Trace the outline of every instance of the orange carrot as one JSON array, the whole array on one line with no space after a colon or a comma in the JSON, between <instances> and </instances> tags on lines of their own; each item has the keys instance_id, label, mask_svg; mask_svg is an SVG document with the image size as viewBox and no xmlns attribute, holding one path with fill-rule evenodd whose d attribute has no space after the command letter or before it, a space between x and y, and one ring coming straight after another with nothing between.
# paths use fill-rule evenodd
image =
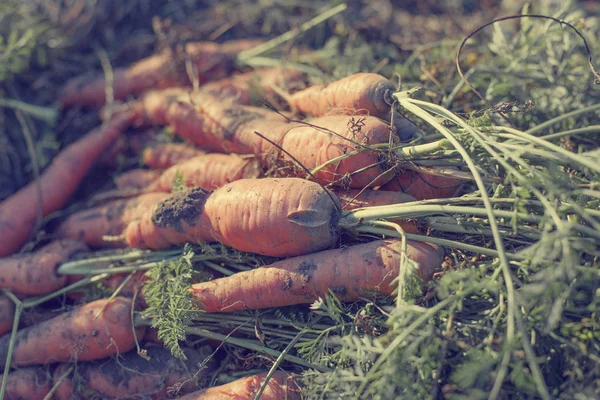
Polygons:
<instances>
[{"instance_id":1,"label":"orange carrot","mask_svg":"<svg viewBox=\"0 0 600 400\"><path fill-rule=\"evenodd\" d=\"M317 183L297 178L242 179L228 184L209 194L197 188L176 193L150 209L138 220L131 223L125 231L125 239L130 247L161 249L190 242L219 242L242 251L274 256L294 256L324 249L333 245L338 237L336 226L339 216L339 199L333 199Z\"/></svg>"},{"instance_id":2,"label":"orange carrot","mask_svg":"<svg viewBox=\"0 0 600 400\"><path fill-rule=\"evenodd\" d=\"M260 176L261 172L258 162L254 157L241 157L235 154L226 154L212 153L197 156L177 164L168 169L164 172L149 186L148 190L155 191L170 192L177 176L180 176L184 186L191 187L198 187L209 191L214 190L230 182L242 179L256 178Z\"/></svg>"},{"instance_id":3,"label":"orange carrot","mask_svg":"<svg viewBox=\"0 0 600 400\"><path fill-rule=\"evenodd\" d=\"M151 185L155 181L160 177L163 171L159 170L149 170L139 168L141 169L133 169L121 174L113 179L116 187L119 189L144 189Z\"/></svg>"},{"instance_id":4,"label":"orange carrot","mask_svg":"<svg viewBox=\"0 0 600 400\"><path fill-rule=\"evenodd\" d=\"M140 61L127 68L114 68L113 77L114 99L120 99L152 89L186 85L190 83L185 66L187 57L198 72L198 77L200 82L227 76L234 68L234 58L239 52L256 46L261 41L244 39L219 44L212 42L191 42L186 44L182 50L174 53L169 49ZM105 97L106 83L103 74L91 73L69 80L59 95L59 100L64 106L81 105L99 105L105 103Z\"/></svg>"},{"instance_id":5,"label":"orange carrot","mask_svg":"<svg viewBox=\"0 0 600 400\"><path fill-rule=\"evenodd\" d=\"M267 373L253 376L251 376L239 379L224 385L213 387L186 395L178 398L181 400L243 400L254 399L266 378ZM271 377L267 383L266 387L260 398L262 400L300 400L301 396L301 389L289 374L281 371L277 371Z\"/></svg>"},{"instance_id":6,"label":"orange carrot","mask_svg":"<svg viewBox=\"0 0 600 400\"><path fill-rule=\"evenodd\" d=\"M59 265L67 261L74 253L88 250L87 246L81 242L70 240L57 240L43 247L34 253L17 255L0 259L0 289L5 289L23 295L41 295L53 292L65 286L67 281L67 277L63 275L58 275L56 269Z\"/></svg>"},{"instance_id":7,"label":"orange carrot","mask_svg":"<svg viewBox=\"0 0 600 400\"><path fill-rule=\"evenodd\" d=\"M408 170L399 174L392 180L382 187L383 190L396 191L401 191L411 195L419 200L454 197L459 192L465 181L445 176L439 176L434 174L438 168L430 168L432 174L427 174L426 170L419 172Z\"/></svg>"},{"instance_id":8,"label":"orange carrot","mask_svg":"<svg viewBox=\"0 0 600 400\"><path fill-rule=\"evenodd\" d=\"M64 313L56 317L18 331L11 365L15 367L75 361L83 361L99 359L112 355L126 352L135 346L134 332L131 317L132 300L121 297L117 297L109 302L105 299L98 300ZM10 335L0 336L0 361L3 366L7 356ZM145 332L145 327L135 327L136 335L141 339ZM94 317L102 310L97 319Z\"/></svg>"},{"instance_id":9,"label":"orange carrot","mask_svg":"<svg viewBox=\"0 0 600 400\"><path fill-rule=\"evenodd\" d=\"M362 111L370 115L386 119L390 111L392 102L391 95L396 89L396 85L381 75L370 73L357 73L326 85L315 85L291 95L290 103L299 111L312 116L321 116L333 112L337 113L346 112L355 115Z\"/></svg>"},{"instance_id":10,"label":"orange carrot","mask_svg":"<svg viewBox=\"0 0 600 400\"><path fill-rule=\"evenodd\" d=\"M194 297L199 301L206 312L231 312L236 310L268 308L315 302L319 297L324 298L330 289L342 301L355 301L368 296L373 292L388 296L396 289L392 282L398 276L401 260L402 248L400 240L381 240L340 249L335 249L287 259L262 267L206 282L194 284L192 290ZM406 257L420 265L417 273L423 280L430 280L434 270L443 262L443 250L425 243L408 241Z\"/></svg>"},{"instance_id":11,"label":"orange carrot","mask_svg":"<svg viewBox=\"0 0 600 400\"><path fill-rule=\"evenodd\" d=\"M196 148L188 143L169 143L165 144L158 144L146 148L143 152L143 161L146 166L153 169L166 169L176 164L202 154L205 152L200 149Z\"/></svg>"},{"instance_id":12,"label":"orange carrot","mask_svg":"<svg viewBox=\"0 0 600 400\"><path fill-rule=\"evenodd\" d=\"M56 234L58 237L79 240L94 248L117 247L124 247L123 241L109 241L105 240L104 236L116 236L122 233L129 223L140 217L151 206L160 202L169 196L164 193L155 192L143 194L135 197L124 199L115 200L99 206L77 212L66 218L57 229Z\"/></svg>"},{"instance_id":13,"label":"orange carrot","mask_svg":"<svg viewBox=\"0 0 600 400\"><path fill-rule=\"evenodd\" d=\"M8 376L6 390L4 400L43 400L48 394L53 386L50 374L44 369L37 367L29 367L11 371ZM0 385L4 377L0 374Z\"/></svg>"},{"instance_id":14,"label":"orange carrot","mask_svg":"<svg viewBox=\"0 0 600 400\"><path fill-rule=\"evenodd\" d=\"M68 201L105 147L114 140L129 123L130 113L117 114L104 128L99 127L66 148L56 157L40 177L43 215L46 216L61 209ZM0 203L0 257L7 256L16 252L27 240L38 218L39 201L36 182L32 182L12 196Z\"/></svg>"},{"instance_id":15,"label":"orange carrot","mask_svg":"<svg viewBox=\"0 0 600 400\"><path fill-rule=\"evenodd\" d=\"M75 398L87 398L93 394L93 398L106 399L131 399L135 398L154 399L161 399L172 398L169 392L184 394L192 392L207 385L207 375L212 369L214 362L208 358L213 349L207 346L198 350L187 348L182 348L188 360L182 361L172 356L167 349L161 346L146 347L148 359L143 358L134 351L130 351L119 356L119 359L107 359L78 363L75 371L70 374L56 389L56 400L67 400ZM55 381L67 372L69 364L62 364L54 372ZM205 368L199 369L203 361Z\"/></svg>"},{"instance_id":16,"label":"orange carrot","mask_svg":"<svg viewBox=\"0 0 600 400\"><path fill-rule=\"evenodd\" d=\"M11 299L4 295L0 295L0 336L12 330L14 318L15 308L15 304Z\"/></svg>"}]
</instances>

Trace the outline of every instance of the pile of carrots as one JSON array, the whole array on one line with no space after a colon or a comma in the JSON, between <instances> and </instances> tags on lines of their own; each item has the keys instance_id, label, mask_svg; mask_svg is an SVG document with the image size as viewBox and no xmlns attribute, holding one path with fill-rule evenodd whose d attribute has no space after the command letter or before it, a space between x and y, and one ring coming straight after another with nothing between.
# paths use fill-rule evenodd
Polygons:
<instances>
[{"instance_id":1,"label":"pile of carrots","mask_svg":"<svg viewBox=\"0 0 600 400\"><path fill-rule=\"evenodd\" d=\"M82 278L62 275L56 269L75 257L83 257L91 251L120 248L164 250L195 243L221 243L236 250L279 258L272 264L193 285L190 292L206 312L226 312L308 304L332 292L343 301L356 301L374 295L392 296L404 256L418 265L417 276L429 281L445 256L443 248L414 240L384 239L349 245L343 239L350 210L456 195L463 181L414 170L398 169L393 154L384 150L410 136L405 119L392 112L393 83L380 75L362 72L325 85L311 85L305 73L280 67L246 71L235 63L236 54L259 43L250 39L219 44L211 42L188 43L184 56L164 52L114 72L114 103L100 111L105 122L62 151L38 179L0 203L0 290L10 292L0 298L0 362L3 369L13 340L10 370L4 370L7 399L59 398L166 398L185 394L184 399L252 398L267 376L260 374L208 389L213 364L205 361L214 348L186 349L188 360L185 366L151 338L151 331L134 324L132 313L143 308L143 272L130 282L133 289L120 291L118 296L86 303L77 293L66 293L73 305L70 310L20 323L12 333L16 302L52 293ZM64 210L92 167L110 168L110 156L125 150L137 153L143 166L115 177L113 190L87 198L89 205L46 226L46 236L29 253L22 250L33 238L40 219ZM104 76L85 76L66 83L59 99L64 107L106 105ZM277 371L268 381L262 399L300 399L301 389L286 371ZM416 220L393 220L406 234L426 234ZM167 144L154 141L157 126L169 128L178 140ZM200 88L193 90L184 62L192 62ZM148 349L148 359L138 356L137 345ZM278 112L255 101L278 105Z\"/></svg>"}]
</instances>

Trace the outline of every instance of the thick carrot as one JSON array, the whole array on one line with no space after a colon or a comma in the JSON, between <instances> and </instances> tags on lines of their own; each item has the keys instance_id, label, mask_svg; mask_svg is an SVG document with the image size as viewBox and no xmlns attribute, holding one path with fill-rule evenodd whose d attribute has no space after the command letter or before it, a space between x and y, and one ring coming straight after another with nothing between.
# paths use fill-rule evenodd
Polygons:
<instances>
[{"instance_id":1,"label":"thick carrot","mask_svg":"<svg viewBox=\"0 0 600 400\"><path fill-rule=\"evenodd\" d=\"M242 157L235 154L227 154L211 153L209 154L200 155L177 164L166 170L149 186L148 190L155 191L168 192L172 191L173 185L177 177L181 176L181 182L184 186L191 187L197 187L211 191L216 189L230 182L242 179L258 178L262 173L257 160L251 156Z\"/></svg>"},{"instance_id":2,"label":"thick carrot","mask_svg":"<svg viewBox=\"0 0 600 400\"><path fill-rule=\"evenodd\" d=\"M56 233L57 237L79 240L94 248L119 247L124 247L124 243L118 240L110 241L105 240L104 236L119 236L129 223L142 216L151 206L160 202L168 197L167 193L153 192L125 199L115 200L99 206L77 212L66 218L57 229Z\"/></svg>"},{"instance_id":3,"label":"thick carrot","mask_svg":"<svg viewBox=\"0 0 600 400\"><path fill-rule=\"evenodd\" d=\"M229 75L235 67L234 58L239 52L256 46L261 41L244 39L219 44L212 42L190 42L183 47L183 51L174 52L168 49L160 53L141 60L129 67L113 69L113 77L114 99L120 99L152 89L186 85L190 83L185 66L187 57L198 72L198 78L201 83L211 79L215 79ZM106 82L103 74L91 73L69 80L59 95L59 100L64 106L81 105L99 105L105 103Z\"/></svg>"},{"instance_id":4,"label":"thick carrot","mask_svg":"<svg viewBox=\"0 0 600 400\"><path fill-rule=\"evenodd\" d=\"M186 395L178 398L182 400L245 400L254 399L266 378L267 373L253 376L251 376L239 379L224 385L213 387ZM277 371L271 377L267 383L266 387L260 398L262 400L300 400L301 396L301 389L289 374L281 371Z\"/></svg>"},{"instance_id":5,"label":"thick carrot","mask_svg":"<svg viewBox=\"0 0 600 400\"><path fill-rule=\"evenodd\" d=\"M370 115L386 119L390 111L392 102L391 95L397 88L393 83L381 75L370 73L357 73L326 85L315 85L291 95L290 104L299 111L312 116L320 116L335 112L346 112L352 114L356 114L362 111Z\"/></svg>"},{"instance_id":6,"label":"thick carrot","mask_svg":"<svg viewBox=\"0 0 600 400\"><path fill-rule=\"evenodd\" d=\"M41 186L43 215L46 216L51 213L60 210L68 201L105 147L110 143L129 125L130 113L122 113L116 115L104 128L100 126L66 148L56 157L42 175L39 182ZM17 251L27 240L38 218L39 202L36 182L32 182L12 196L0 203L0 257L7 256Z\"/></svg>"},{"instance_id":7,"label":"thick carrot","mask_svg":"<svg viewBox=\"0 0 600 400\"><path fill-rule=\"evenodd\" d=\"M166 144L158 144L146 148L143 152L143 163L150 168L155 169L166 169L174 165L199 155L204 154L204 151L193 146L188 143L170 143Z\"/></svg>"},{"instance_id":8,"label":"thick carrot","mask_svg":"<svg viewBox=\"0 0 600 400\"><path fill-rule=\"evenodd\" d=\"M84 243L72 240L58 240L52 242L33 253L17 255L0 259L0 289L5 289L23 295L41 295L50 293L64 287L67 281L67 277L63 275L58 275L56 269L59 265L67 261L71 255L77 252L87 251L88 249Z\"/></svg>"},{"instance_id":9,"label":"thick carrot","mask_svg":"<svg viewBox=\"0 0 600 400\"><path fill-rule=\"evenodd\" d=\"M132 325L131 314L132 303L130 299L117 296L110 302L105 299L97 300L30 327L21 330L17 333L11 365L15 367L75 361L85 361L105 358L111 355L123 353L135 347L134 329ZM0 362L3 366L7 356L10 335L6 335L0 338ZM142 338L145 332L145 327L136 327L135 331L138 338ZM102 310L99 317L94 317Z\"/></svg>"},{"instance_id":10,"label":"thick carrot","mask_svg":"<svg viewBox=\"0 0 600 400\"><path fill-rule=\"evenodd\" d=\"M208 358L213 349L207 346L197 350L190 348L182 348L188 360L183 361L172 356L167 349L161 346L146 347L148 359L143 358L134 351L130 351L117 358L78 363L75 371L70 374L56 389L56 400L66 400L78 398L119 399L131 399L135 398L154 399L162 399L171 398L169 391L183 395L204 387L208 384L207 375L211 372L214 362ZM58 366L54 373L55 380L64 375L69 367L68 363ZM199 369L202 362L206 368Z\"/></svg>"},{"instance_id":11,"label":"thick carrot","mask_svg":"<svg viewBox=\"0 0 600 400\"><path fill-rule=\"evenodd\" d=\"M125 239L130 247L161 249L190 242L219 242L242 251L274 256L292 256L325 249L336 243L338 236L336 225L339 219L339 199L332 197L316 183L297 178L242 179L228 184L209 194L197 188L175 193L149 210L138 220L131 223L125 231Z\"/></svg>"},{"instance_id":12,"label":"thick carrot","mask_svg":"<svg viewBox=\"0 0 600 400\"><path fill-rule=\"evenodd\" d=\"M398 275L401 261L402 247L400 240L382 240L354 246L285 259L266 266L210 281L192 285L193 294L206 312L231 312L236 310L268 308L315 302L319 297L323 298L330 290L343 301L355 301L375 293L390 296L396 287L391 283ZM423 280L429 280L436 268L440 266L443 260L443 250L425 243L408 241L406 257L420 265L417 273Z\"/></svg>"},{"instance_id":13,"label":"thick carrot","mask_svg":"<svg viewBox=\"0 0 600 400\"><path fill-rule=\"evenodd\" d=\"M344 210L352 210L365 207L389 205L417 201L414 197L404 193L395 191L390 191L366 189L365 190L353 189L342 190L341 188L333 191L341 201L342 206ZM406 233L419 233L418 224L413 220L398 220L393 222L399 224Z\"/></svg>"},{"instance_id":14,"label":"thick carrot","mask_svg":"<svg viewBox=\"0 0 600 400\"><path fill-rule=\"evenodd\" d=\"M29 367L11 371L8 376L6 390L4 400L43 400L48 394L53 386L50 374L44 369L37 367ZM0 385L4 377L0 375Z\"/></svg>"},{"instance_id":15,"label":"thick carrot","mask_svg":"<svg viewBox=\"0 0 600 400\"><path fill-rule=\"evenodd\" d=\"M459 192L465 181L445 176L440 176L433 174L437 168L432 168L432 175L425 172L419 172L408 170L399 174L392 180L382 187L383 190L394 191L401 191L411 195L419 200L454 197Z\"/></svg>"},{"instance_id":16,"label":"thick carrot","mask_svg":"<svg viewBox=\"0 0 600 400\"><path fill-rule=\"evenodd\" d=\"M138 168L140 169L133 169L121 174L113 179L115 186L119 189L145 189L158 179L164 171L151 169L151 170Z\"/></svg>"},{"instance_id":17,"label":"thick carrot","mask_svg":"<svg viewBox=\"0 0 600 400\"><path fill-rule=\"evenodd\" d=\"M12 330L14 318L15 309L15 305L13 301L6 296L0 294L0 336Z\"/></svg>"}]
</instances>

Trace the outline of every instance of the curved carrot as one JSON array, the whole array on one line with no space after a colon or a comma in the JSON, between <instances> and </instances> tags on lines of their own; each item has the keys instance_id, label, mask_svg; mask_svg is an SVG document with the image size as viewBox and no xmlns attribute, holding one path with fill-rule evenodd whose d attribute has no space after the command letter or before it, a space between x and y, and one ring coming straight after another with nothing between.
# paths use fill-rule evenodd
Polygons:
<instances>
[{"instance_id":1,"label":"curved carrot","mask_svg":"<svg viewBox=\"0 0 600 400\"><path fill-rule=\"evenodd\" d=\"M253 376L251 376L239 379L224 385L213 387L186 395L179 398L181 400L243 400L254 399L266 378L267 373ZM289 374L281 371L276 371L271 377L267 383L266 387L260 398L262 400L300 400L301 396L301 389Z\"/></svg>"},{"instance_id":2,"label":"curved carrot","mask_svg":"<svg viewBox=\"0 0 600 400\"><path fill-rule=\"evenodd\" d=\"M227 184L209 195L200 189L193 189L176 193L144 214L140 219L130 223L125 232L125 239L130 247L162 249L188 242L219 242L242 251L274 256L289 256L303 254L328 248L336 242L338 234L335 228L339 217L339 199L334 200L316 183L297 178L287 178L281 179L265 178L261 179L243 179Z\"/></svg>"},{"instance_id":3,"label":"curved carrot","mask_svg":"<svg viewBox=\"0 0 600 400\"><path fill-rule=\"evenodd\" d=\"M17 400L21 399L34 400L44 400L50 391L53 385L50 375L46 370L38 367L31 367L14 370L8 374L6 390L4 400ZM4 377L0 374L0 385Z\"/></svg>"},{"instance_id":4,"label":"curved carrot","mask_svg":"<svg viewBox=\"0 0 600 400\"><path fill-rule=\"evenodd\" d=\"M75 361L83 361L99 359L112 355L126 352L135 346L134 332L131 317L132 300L121 297L117 297L110 301L103 299L92 302L35 325L21 330L17 333L11 365L15 367ZM0 362L4 363L7 355L10 335L0 336ZM145 327L135 327L136 335L141 339L145 332ZM102 310L98 318L94 317Z\"/></svg>"},{"instance_id":5,"label":"curved carrot","mask_svg":"<svg viewBox=\"0 0 600 400\"><path fill-rule=\"evenodd\" d=\"M261 41L244 39L231 41L221 44L210 42L190 42L185 45L182 52L173 54L170 49L141 60L127 68L114 68L113 77L114 99L120 99L143 92L149 89L179 86L189 84L189 79L185 67L186 58L189 58L198 72L198 77L201 82L229 75L234 68L234 58L239 52L256 46ZM67 82L59 96L59 100L64 106L81 105L99 105L105 103L105 91L106 83L103 74L91 73L73 79Z\"/></svg>"},{"instance_id":6,"label":"curved carrot","mask_svg":"<svg viewBox=\"0 0 600 400\"><path fill-rule=\"evenodd\" d=\"M376 117L387 118L392 104L391 94L396 90L396 86L390 81L381 75L370 73L357 73L326 85L315 85L291 95L290 104L299 111L312 116L322 116L334 112L338 113L342 112L357 114L362 111Z\"/></svg>"},{"instance_id":7,"label":"curved carrot","mask_svg":"<svg viewBox=\"0 0 600 400\"><path fill-rule=\"evenodd\" d=\"M207 375L212 369L214 362L208 358L213 349L207 346L197 350L190 348L182 348L188 360L183 361L172 356L167 349L161 346L146 347L148 359L142 358L134 350L121 355L117 358L78 363L75 370L56 388L56 400L67 400L75 398L88 398L93 394L93 398L106 399L122 399L127 398L162 399L171 398L170 391L183 395L194 391L206 386ZM55 380L64 375L69 367L68 363L58 366L54 373ZM199 369L203 362L203 369Z\"/></svg>"},{"instance_id":8,"label":"curved carrot","mask_svg":"<svg viewBox=\"0 0 600 400\"><path fill-rule=\"evenodd\" d=\"M411 195L419 200L454 197L458 193L464 184L464 180L457 179L446 176L442 176L409 170L399 174L392 180L382 187L383 190L396 191L401 191ZM436 167L430 169L435 173Z\"/></svg>"},{"instance_id":9,"label":"curved carrot","mask_svg":"<svg viewBox=\"0 0 600 400\"><path fill-rule=\"evenodd\" d=\"M15 308L15 304L11 299L4 295L0 295L0 336L12 330L14 318Z\"/></svg>"},{"instance_id":10,"label":"curved carrot","mask_svg":"<svg viewBox=\"0 0 600 400\"><path fill-rule=\"evenodd\" d=\"M98 127L79 140L65 148L53 161L40 177L43 215L46 216L53 212L60 210L68 201L105 147L110 143L130 124L130 113L122 113L115 116L105 127ZM0 257L7 256L16 252L27 240L38 217L38 198L36 182L32 182L12 196L0 203Z\"/></svg>"},{"instance_id":11,"label":"curved carrot","mask_svg":"<svg viewBox=\"0 0 600 400\"><path fill-rule=\"evenodd\" d=\"M108 241L103 237L108 236L116 236L120 235L129 223L142 216L151 206L160 202L168 197L167 193L154 192L144 194L131 198L115 200L99 206L77 212L66 218L59 226L56 231L57 237L79 240L94 248L117 247L124 247L124 243L118 240L112 241Z\"/></svg>"},{"instance_id":12,"label":"curved carrot","mask_svg":"<svg viewBox=\"0 0 600 400\"><path fill-rule=\"evenodd\" d=\"M41 295L53 292L65 286L67 281L67 276L56 274L56 267L68 260L74 253L88 250L87 246L81 242L72 240L57 240L30 254L22 254L0 259L0 289L12 291L21 295Z\"/></svg>"},{"instance_id":13,"label":"curved carrot","mask_svg":"<svg viewBox=\"0 0 600 400\"><path fill-rule=\"evenodd\" d=\"M257 178L262 174L257 159L250 157L241 157L235 154L227 154L211 153L197 156L177 164L166 170L149 186L148 190L155 191L168 192L172 191L173 184L179 175L184 186L191 187L198 187L209 191L214 190L228 183L241 179Z\"/></svg>"},{"instance_id":14,"label":"curved carrot","mask_svg":"<svg viewBox=\"0 0 600 400\"><path fill-rule=\"evenodd\" d=\"M168 143L166 144L158 144L146 148L143 152L143 163L147 166L153 169L166 169L176 164L202 154L205 152L187 143Z\"/></svg>"},{"instance_id":15,"label":"curved carrot","mask_svg":"<svg viewBox=\"0 0 600 400\"><path fill-rule=\"evenodd\" d=\"M119 189L144 189L151 185L155 181L160 177L163 171L159 170L150 170L144 169L138 168L140 169L133 169L121 174L113 179L115 186Z\"/></svg>"},{"instance_id":16,"label":"curved carrot","mask_svg":"<svg viewBox=\"0 0 600 400\"><path fill-rule=\"evenodd\" d=\"M192 285L193 296L199 301L206 312L231 312L236 310L269 308L308 303L324 297L330 289L341 301L355 301L374 293L390 296L396 287L391 283L398 275L401 261L402 247L400 240L382 240L340 249L329 250L302 256L285 259L266 266L210 281ZM431 279L434 269L440 266L443 260L443 250L432 245L408 240L406 257L420 265L417 274L424 280Z\"/></svg>"}]
</instances>

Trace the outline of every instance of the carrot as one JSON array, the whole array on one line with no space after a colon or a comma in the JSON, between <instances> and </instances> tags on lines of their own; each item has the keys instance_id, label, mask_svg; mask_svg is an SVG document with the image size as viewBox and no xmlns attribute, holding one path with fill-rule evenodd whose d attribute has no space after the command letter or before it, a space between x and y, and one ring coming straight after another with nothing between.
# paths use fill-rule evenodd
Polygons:
<instances>
[{"instance_id":1,"label":"carrot","mask_svg":"<svg viewBox=\"0 0 600 400\"><path fill-rule=\"evenodd\" d=\"M150 209L138 220L131 223L124 232L125 240L130 247L162 249L188 242L219 242L242 251L274 256L292 256L320 250L330 247L338 240L336 225L339 219L339 199L333 199L316 183L297 178L242 179L228 184L209 194L197 188L175 193Z\"/></svg>"},{"instance_id":2,"label":"carrot","mask_svg":"<svg viewBox=\"0 0 600 400\"><path fill-rule=\"evenodd\" d=\"M178 163L199 155L204 154L202 150L194 147L188 143L169 143L165 144L158 144L146 148L143 152L143 163L150 168L155 169L166 169Z\"/></svg>"},{"instance_id":3,"label":"carrot","mask_svg":"<svg viewBox=\"0 0 600 400\"><path fill-rule=\"evenodd\" d=\"M166 125L168 122L167 115L167 111L170 105L175 101L181 98L189 98L190 89L183 87L173 87L160 90L151 90L147 92L131 105L135 116L134 119L136 125L144 125L150 123L161 125Z\"/></svg>"},{"instance_id":4,"label":"carrot","mask_svg":"<svg viewBox=\"0 0 600 400\"><path fill-rule=\"evenodd\" d=\"M48 394L53 386L52 381L48 372L42 368L30 367L11 371L8 376L6 390L4 400L19 400L23 399L32 400L43 400ZM0 376L0 385L3 380L3 376Z\"/></svg>"},{"instance_id":5,"label":"carrot","mask_svg":"<svg viewBox=\"0 0 600 400\"><path fill-rule=\"evenodd\" d=\"M349 189L345 190L337 189L333 191L341 201L342 206L344 210L352 210L365 207L389 205L417 201L414 197L401 192L367 189L363 190L355 189ZM418 234L419 229L417 223L412 220L398 220L393 221L401 226L405 232Z\"/></svg>"},{"instance_id":6,"label":"carrot","mask_svg":"<svg viewBox=\"0 0 600 400\"><path fill-rule=\"evenodd\" d=\"M169 49L139 61L128 68L115 68L113 72L113 78L114 98L118 100L131 95L135 95L150 89L178 86L189 84L189 78L186 71L185 64L188 57L198 73L198 78L201 83L211 79L215 79L229 75L234 68L234 58L239 52L256 46L261 41L244 39L231 41L221 44L210 42L192 42L185 44L182 50L174 53ZM103 74L91 73L73 79L67 82L59 95L59 100L64 106L83 105L90 106L104 104L106 82Z\"/></svg>"},{"instance_id":7,"label":"carrot","mask_svg":"<svg viewBox=\"0 0 600 400\"><path fill-rule=\"evenodd\" d=\"M108 167L114 169L118 168L120 165L127 164L128 160L139 157L143 151L151 142L155 140L159 132L155 129L148 129L141 132L137 131L128 131L127 135L118 137L116 141L105 150L98 160L99 165Z\"/></svg>"},{"instance_id":8,"label":"carrot","mask_svg":"<svg viewBox=\"0 0 600 400\"><path fill-rule=\"evenodd\" d=\"M440 176L433 174L440 168L431 168L432 175L425 172L420 172L409 170L399 174L392 180L382 187L383 190L396 191L401 191L413 196L418 200L454 197L460 190L463 185L464 180L457 179L446 176Z\"/></svg>"},{"instance_id":9,"label":"carrot","mask_svg":"<svg viewBox=\"0 0 600 400\"><path fill-rule=\"evenodd\" d=\"M11 299L4 295L0 295L0 336L12 330L14 318L15 310L15 304Z\"/></svg>"},{"instance_id":10,"label":"carrot","mask_svg":"<svg viewBox=\"0 0 600 400\"><path fill-rule=\"evenodd\" d=\"M133 169L121 174L113 179L115 186L119 189L144 189L151 185L155 181L160 177L163 171L159 170L150 170L144 169L138 168L140 169Z\"/></svg>"},{"instance_id":11,"label":"carrot","mask_svg":"<svg viewBox=\"0 0 600 400\"><path fill-rule=\"evenodd\" d=\"M158 179L149 186L148 190L155 191L170 192L177 176L180 176L184 186L191 187L198 187L207 190L214 190L230 182L242 179L259 177L261 173L260 168L256 159L252 157L241 157L235 154L226 154L212 153L197 156L175 165L163 172Z\"/></svg>"},{"instance_id":12,"label":"carrot","mask_svg":"<svg viewBox=\"0 0 600 400\"><path fill-rule=\"evenodd\" d=\"M42 209L44 217L59 210L66 204L105 147L114 140L129 123L130 113L122 113L115 116L105 127L98 127L79 140L65 148L53 161L40 177L39 183L41 187L42 199ZM38 218L39 202L36 182L32 182L12 196L0 203L0 257L7 256L17 251L27 240Z\"/></svg>"},{"instance_id":13,"label":"carrot","mask_svg":"<svg viewBox=\"0 0 600 400\"><path fill-rule=\"evenodd\" d=\"M134 351L130 351L116 358L77 363L76 371L74 371L57 387L56 400L66 400L77 398L122 399L142 398L147 399L162 399L171 398L169 391L179 394L184 394L192 392L207 385L207 375L213 368L214 362L208 358L213 349L207 346L197 350L190 348L182 348L188 359L184 362L172 356L167 349L161 346L146 347L148 359L143 358ZM55 381L67 372L69 364L62 364L54 372ZM205 361L204 368L198 367Z\"/></svg>"},{"instance_id":14,"label":"carrot","mask_svg":"<svg viewBox=\"0 0 600 400\"><path fill-rule=\"evenodd\" d=\"M53 292L65 286L67 280L66 276L57 274L56 269L58 266L68 260L70 256L77 252L88 250L87 246L81 242L70 240L57 240L30 254L22 254L0 259L0 289L12 291L24 295L41 295Z\"/></svg>"},{"instance_id":15,"label":"carrot","mask_svg":"<svg viewBox=\"0 0 600 400\"><path fill-rule=\"evenodd\" d=\"M398 276L402 251L401 240L381 240L345 248L329 250L302 256L285 259L266 266L210 281L192 285L193 296L199 301L206 312L228 312L247 309L258 309L308 303L324 297L330 289L342 301L355 301L374 293L390 296L396 287L391 282ZM420 242L408 241L406 257L420 265L417 274L424 280L430 280L434 269L441 265L443 258L443 251L439 248Z\"/></svg>"},{"instance_id":16,"label":"carrot","mask_svg":"<svg viewBox=\"0 0 600 400\"><path fill-rule=\"evenodd\" d=\"M220 386L213 387L186 395L178 398L182 400L243 400L254 399L266 378L267 374L256 375L243 378L234 381ZM301 396L301 389L291 376L286 373L281 371L277 371L272 375L267 384L265 389L260 398L262 400L300 400Z\"/></svg>"},{"instance_id":17,"label":"carrot","mask_svg":"<svg viewBox=\"0 0 600 400\"><path fill-rule=\"evenodd\" d=\"M381 75L370 73L357 73L326 85L315 85L294 94L290 97L290 104L299 111L312 116L322 116L334 112L346 112L353 114L363 111L370 115L386 119L392 104L391 94L396 90L396 86L390 81Z\"/></svg>"},{"instance_id":18,"label":"carrot","mask_svg":"<svg viewBox=\"0 0 600 400\"><path fill-rule=\"evenodd\" d=\"M16 367L54 363L69 362L75 360L85 361L99 359L112 355L126 352L135 346L135 340L131 317L132 300L117 296L110 302L105 299L94 301L33 326L28 327L17 332L12 361L12 366ZM10 335L6 335L0 338L0 362L4 365L8 350ZM141 339L145 332L145 327L135 327L136 335ZM94 316L103 309L97 320Z\"/></svg>"},{"instance_id":19,"label":"carrot","mask_svg":"<svg viewBox=\"0 0 600 400\"><path fill-rule=\"evenodd\" d=\"M81 241L94 248L117 247L122 247L125 245L120 241L109 241L105 240L104 236L115 236L120 234L126 227L129 223L138 218L151 206L158 203L169 196L164 193L159 192L142 194L131 198L115 200L108 203L74 213L65 219L56 230L56 236L63 238L68 238Z\"/></svg>"}]
</instances>

